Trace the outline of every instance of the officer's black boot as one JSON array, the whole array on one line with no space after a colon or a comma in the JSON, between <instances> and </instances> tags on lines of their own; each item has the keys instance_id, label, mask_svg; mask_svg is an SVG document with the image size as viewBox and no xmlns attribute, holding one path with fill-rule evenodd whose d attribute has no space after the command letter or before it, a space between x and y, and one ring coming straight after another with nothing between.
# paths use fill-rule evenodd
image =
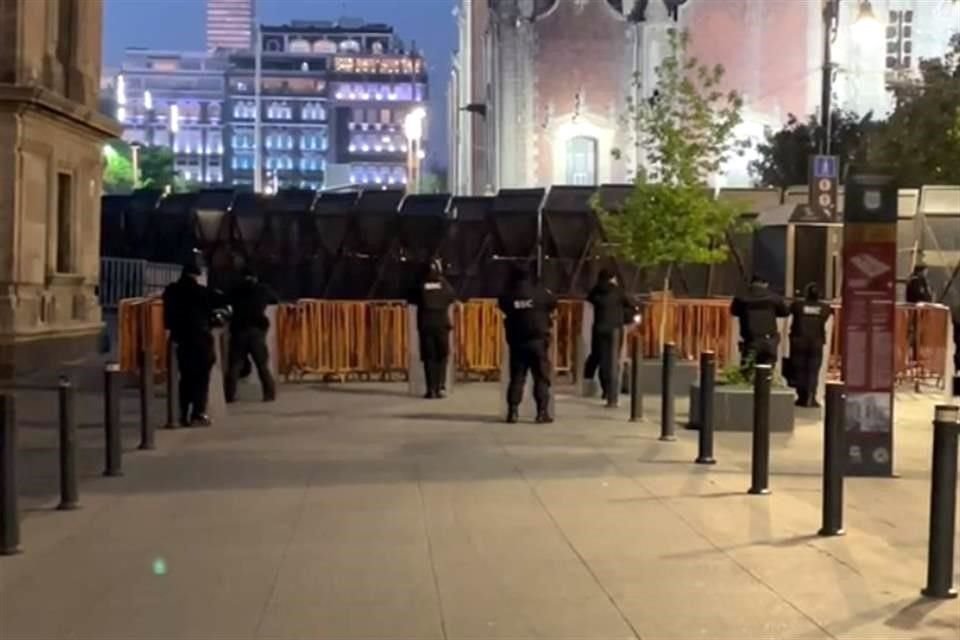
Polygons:
<instances>
[{"instance_id":1,"label":"officer's black boot","mask_svg":"<svg viewBox=\"0 0 960 640\"><path fill-rule=\"evenodd\" d=\"M545 406L540 406L537 411L536 422L542 424L548 424L554 422L554 418L550 415L548 408Z\"/></svg>"},{"instance_id":2,"label":"officer's black boot","mask_svg":"<svg viewBox=\"0 0 960 640\"><path fill-rule=\"evenodd\" d=\"M517 423L519 418L519 406L511 404L508 408L506 419L506 422L512 424Z\"/></svg>"}]
</instances>

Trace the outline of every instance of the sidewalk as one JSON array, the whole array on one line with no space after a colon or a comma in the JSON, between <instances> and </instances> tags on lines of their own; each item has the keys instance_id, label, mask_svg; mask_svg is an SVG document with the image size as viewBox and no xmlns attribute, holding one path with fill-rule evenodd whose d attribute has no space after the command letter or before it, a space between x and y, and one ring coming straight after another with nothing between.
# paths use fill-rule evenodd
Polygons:
<instances>
[{"instance_id":1,"label":"sidewalk","mask_svg":"<svg viewBox=\"0 0 960 640\"><path fill-rule=\"evenodd\" d=\"M363 639L384 638L730 640L884 639L955 640L960 636L960 601L930 602L918 598L925 577L930 411L912 408L898 417L898 479L848 479L847 536L819 539L819 427L814 418L774 444L771 497L747 496L749 439L744 434L720 434L715 468L693 466L695 433L679 431L676 443L660 443L655 423L626 423L626 409L608 412L587 401L561 397L555 426L499 424L497 385L460 386L452 398L434 403L408 398L402 385L286 386L276 405L237 404L228 425L158 434L158 450L128 457L124 479L93 478L81 487L81 512L31 511L22 522L23 555L0 559L0 636L4 639Z\"/></svg>"}]
</instances>

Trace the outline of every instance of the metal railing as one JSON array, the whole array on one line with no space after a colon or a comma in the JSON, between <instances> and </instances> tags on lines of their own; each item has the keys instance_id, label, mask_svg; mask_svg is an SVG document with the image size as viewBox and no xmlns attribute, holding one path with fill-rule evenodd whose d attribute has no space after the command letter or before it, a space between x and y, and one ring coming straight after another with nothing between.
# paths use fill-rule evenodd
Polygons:
<instances>
[{"instance_id":1,"label":"metal railing","mask_svg":"<svg viewBox=\"0 0 960 640\"><path fill-rule=\"evenodd\" d=\"M169 284L179 277L181 267L175 264L153 263L144 260L109 257L102 257L100 267L99 301L102 307L109 311L117 309L121 300L153 295L161 292Z\"/></svg>"}]
</instances>

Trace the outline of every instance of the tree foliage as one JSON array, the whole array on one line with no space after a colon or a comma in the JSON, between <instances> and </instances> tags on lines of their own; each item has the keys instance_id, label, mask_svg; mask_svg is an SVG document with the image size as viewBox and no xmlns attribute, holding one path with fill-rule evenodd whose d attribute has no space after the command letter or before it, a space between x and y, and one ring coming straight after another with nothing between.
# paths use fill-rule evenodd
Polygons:
<instances>
[{"instance_id":1,"label":"tree foliage","mask_svg":"<svg viewBox=\"0 0 960 640\"><path fill-rule=\"evenodd\" d=\"M917 187L927 184L957 184L960 180L960 33L952 38L949 51L942 58L921 61L921 82L897 85L892 91L897 106L885 122L874 122L869 114L863 118L849 112L833 112L831 144L832 153L840 157L842 177L851 164L869 162L894 175L902 187ZM757 148L761 157L751 164L751 168L759 184L784 189L792 185L807 184L809 156L818 152L817 142L822 134L817 118L811 115L805 123L792 115L784 128L767 136L767 140Z\"/></svg>"},{"instance_id":2,"label":"tree foliage","mask_svg":"<svg viewBox=\"0 0 960 640\"><path fill-rule=\"evenodd\" d=\"M122 194L131 192L134 187L133 165L129 153L129 148L121 142L111 142L105 147L103 163L103 175L102 180L104 194Z\"/></svg>"},{"instance_id":3,"label":"tree foliage","mask_svg":"<svg viewBox=\"0 0 960 640\"><path fill-rule=\"evenodd\" d=\"M819 152L819 141L824 137L818 117L812 115L804 122L791 113L784 127L778 131L767 133L766 140L757 147L759 158L751 163L750 169L760 186L775 187L784 192L790 186L807 184L809 177L809 157ZM868 146L867 141L870 134L876 127L871 114L861 117L852 112L839 110L831 113L831 153L838 156L840 161L840 175L845 176L849 166L866 160Z\"/></svg>"},{"instance_id":4,"label":"tree foliage","mask_svg":"<svg viewBox=\"0 0 960 640\"><path fill-rule=\"evenodd\" d=\"M141 147L139 159L140 177L141 186L156 189L165 189L169 187L172 191L177 186L176 175L174 167L174 155L170 148L156 146Z\"/></svg>"},{"instance_id":5,"label":"tree foliage","mask_svg":"<svg viewBox=\"0 0 960 640\"><path fill-rule=\"evenodd\" d=\"M708 186L709 180L720 172L727 159L740 149L733 132L741 121L742 99L736 92L723 93L720 88L725 70L720 66L709 67L688 55L689 33L672 32L667 57L658 69L655 98L644 103L628 103L627 119L637 127L648 162L646 171L639 171L632 190L620 211L608 212L595 204L614 251L620 256L640 266L667 266L664 290L670 287L670 267L675 264L709 264L723 261L728 255L726 233L736 226L740 212L735 205L714 199Z\"/></svg>"},{"instance_id":6,"label":"tree foliage","mask_svg":"<svg viewBox=\"0 0 960 640\"><path fill-rule=\"evenodd\" d=\"M922 83L899 85L894 90L896 107L886 124L878 134L873 145L876 161L890 168L902 186L917 187L926 184L960 184L960 34L955 34L951 41L950 49L943 57L921 61Z\"/></svg>"}]
</instances>

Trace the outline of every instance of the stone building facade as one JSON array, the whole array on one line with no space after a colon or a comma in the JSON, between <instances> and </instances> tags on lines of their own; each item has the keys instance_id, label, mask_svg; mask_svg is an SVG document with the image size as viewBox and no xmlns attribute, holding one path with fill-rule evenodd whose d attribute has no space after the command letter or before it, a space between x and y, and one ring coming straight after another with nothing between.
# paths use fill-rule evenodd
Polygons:
<instances>
[{"instance_id":1,"label":"stone building facade","mask_svg":"<svg viewBox=\"0 0 960 640\"><path fill-rule=\"evenodd\" d=\"M644 1L646 31L629 19L636 0L463 0L459 9L461 40L450 91L462 105L484 105L485 115L473 110L460 110L451 119L452 181L459 193L481 193L498 188L553 184L595 184L625 180L632 173L630 157L614 158L613 151L630 143L629 129L622 121L623 108L632 89L631 76L643 71L641 50L657 51L672 20L664 0Z\"/></svg>"},{"instance_id":2,"label":"stone building facade","mask_svg":"<svg viewBox=\"0 0 960 640\"><path fill-rule=\"evenodd\" d=\"M649 98L655 83L655 70L666 50L668 29L678 27L691 31L691 51L702 63L724 65L727 88L739 90L745 97L744 121L735 135L758 143L769 129L779 128L792 112L801 118L819 112L823 47L822 0L460 0L460 43L451 80L451 174L456 192L476 194L505 187L601 183L629 179L644 153L621 120L628 98ZM876 37L866 42L852 38L860 2L844 0L834 41L834 107L882 118L892 108L891 83L917 80L920 58L944 55L950 35L960 26L960 4L949 0L873 0L870 4L881 25ZM750 155L730 161L718 186L750 186ZM622 152L618 161L609 153L615 148ZM635 76L641 80L637 88L630 80Z\"/></svg>"},{"instance_id":3,"label":"stone building facade","mask_svg":"<svg viewBox=\"0 0 960 640\"><path fill-rule=\"evenodd\" d=\"M0 0L0 374L6 377L36 366L48 366L93 350L102 325L96 290L99 266L100 205L103 142L121 133L116 123L98 113L101 54L102 0Z\"/></svg>"}]
</instances>

